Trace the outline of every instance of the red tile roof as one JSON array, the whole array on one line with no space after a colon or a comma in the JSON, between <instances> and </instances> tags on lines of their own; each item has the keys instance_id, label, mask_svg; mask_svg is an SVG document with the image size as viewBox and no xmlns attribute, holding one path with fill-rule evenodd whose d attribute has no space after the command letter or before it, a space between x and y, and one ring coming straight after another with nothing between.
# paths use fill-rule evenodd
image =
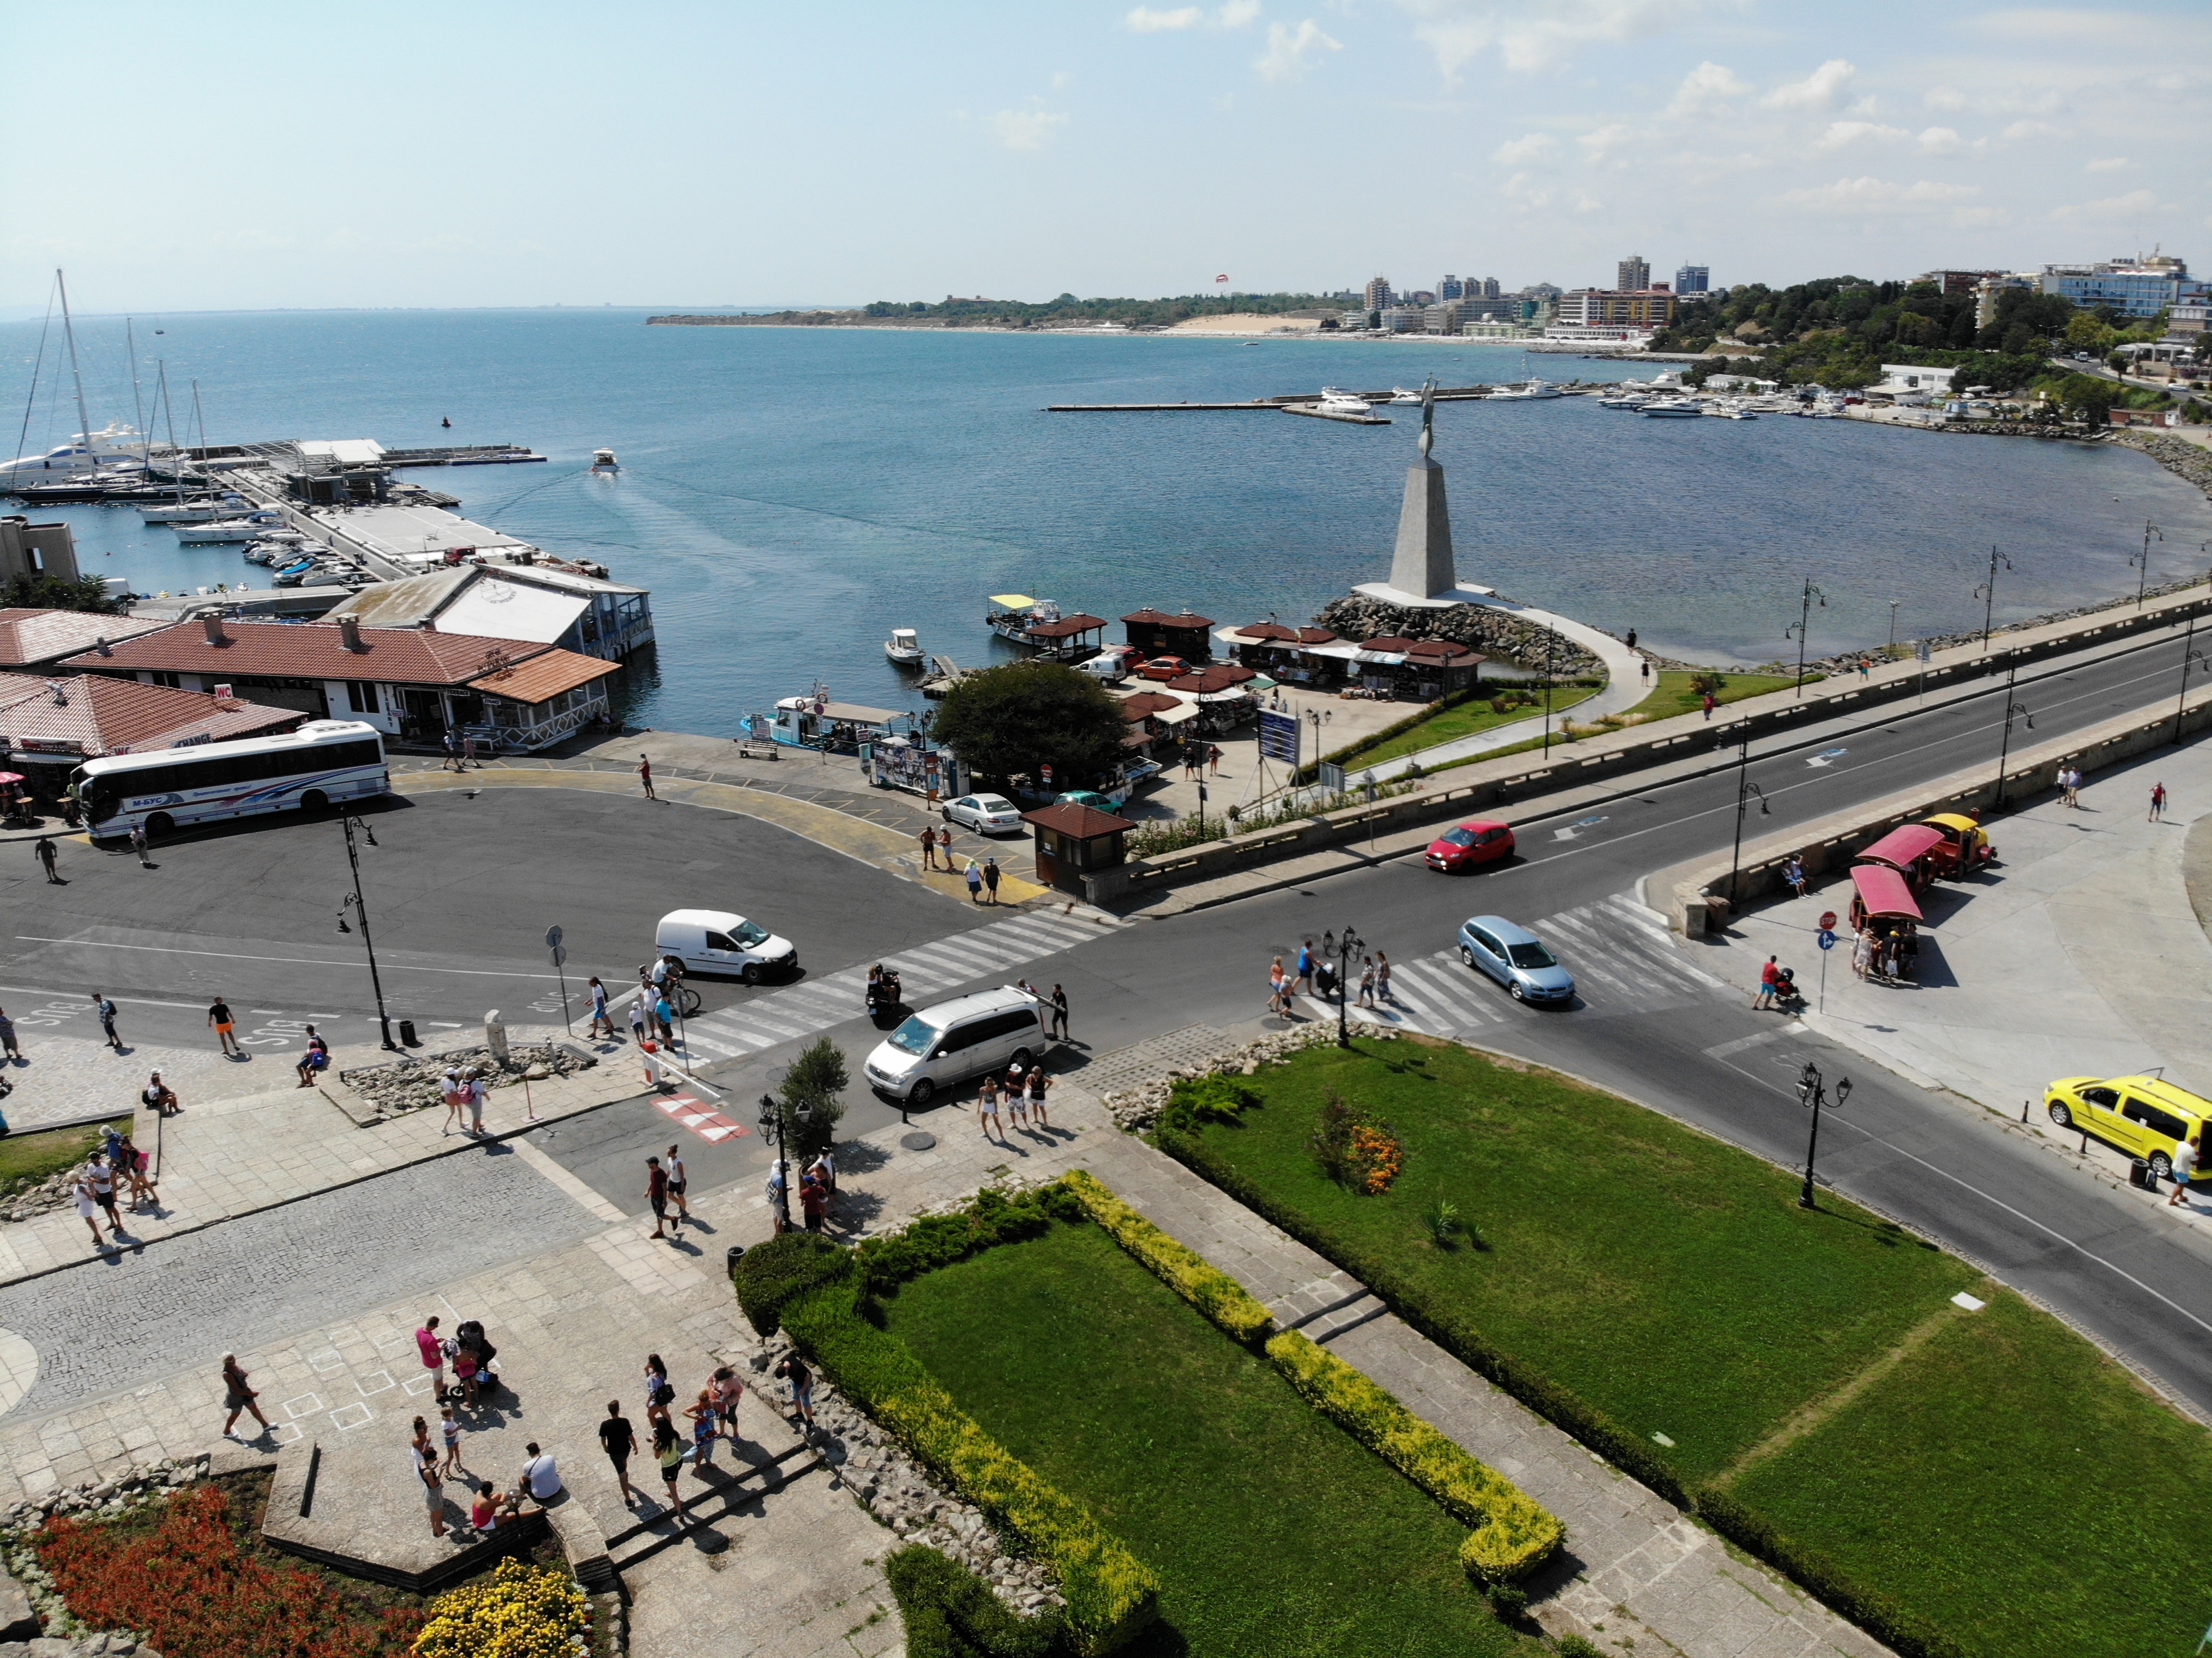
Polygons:
<instances>
[{"instance_id":1,"label":"red tile roof","mask_svg":"<svg viewBox=\"0 0 2212 1658\"><path fill-rule=\"evenodd\" d=\"M1235 637L1243 640L1297 641L1299 636L1299 631L1273 622L1263 622L1237 629Z\"/></svg>"},{"instance_id":2,"label":"red tile roof","mask_svg":"<svg viewBox=\"0 0 2212 1658\"><path fill-rule=\"evenodd\" d=\"M1183 706L1183 699L1154 692L1139 692L1122 700L1121 706L1125 720L1134 720L1149 716L1173 708Z\"/></svg>"},{"instance_id":3,"label":"red tile roof","mask_svg":"<svg viewBox=\"0 0 2212 1658\"><path fill-rule=\"evenodd\" d=\"M1205 629L1212 626L1212 619L1192 613L1168 614L1147 608L1121 617L1122 623L1180 629Z\"/></svg>"},{"instance_id":4,"label":"red tile roof","mask_svg":"<svg viewBox=\"0 0 2212 1658\"><path fill-rule=\"evenodd\" d=\"M1064 639L1085 632L1105 628L1109 623L1103 618L1084 613L1076 613L1062 616L1059 621L1036 625L1025 629L1026 636L1035 639Z\"/></svg>"},{"instance_id":5,"label":"red tile roof","mask_svg":"<svg viewBox=\"0 0 2212 1658\"><path fill-rule=\"evenodd\" d=\"M1167 682L1170 689L1200 695L1211 695L1231 689L1257 677L1254 669L1238 665L1223 665L1208 667Z\"/></svg>"},{"instance_id":6,"label":"red tile roof","mask_svg":"<svg viewBox=\"0 0 2212 1658\"><path fill-rule=\"evenodd\" d=\"M0 673L0 741L27 752L77 753L88 757L168 748L185 739L225 740L293 729L309 717L300 711L215 697L212 694L177 689L100 675L76 675L53 681L33 676ZM56 703L52 685L59 683L65 703Z\"/></svg>"},{"instance_id":7,"label":"red tile roof","mask_svg":"<svg viewBox=\"0 0 2212 1658\"><path fill-rule=\"evenodd\" d=\"M221 624L227 643L213 643L199 621L178 623L114 645L110 655L81 654L62 665L102 671L180 671L260 677L368 680L410 684L460 685L475 679L500 660L516 664L554 648L536 643L414 629L361 629L362 650L348 650L337 624L224 621Z\"/></svg>"},{"instance_id":8,"label":"red tile roof","mask_svg":"<svg viewBox=\"0 0 2212 1658\"><path fill-rule=\"evenodd\" d=\"M0 608L0 669L51 662L89 648L103 637L111 641L160 629L164 623L143 618L39 608Z\"/></svg>"},{"instance_id":9,"label":"red tile roof","mask_svg":"<svg viewBox=\"0 0 2212 1658\"><path fill-rule=\"evenodd\" d=\"M522 663L482 676L471 682L472 688L491 695L526 703L538 703L615 672L619 665L563 650L542 653Z\"/></svg>"},{"instance_id":10,"label":"red tile roof","mask_svg":"<svg viewBox=\"0 0 2212 1658\"><path fill-rule=\"evenodd\" d=\"M1080 841L1097 839L1112 833L1135 829L1133 821L1078 803L1056 803L1052 805L1023 814L1024 821Z\"/></svg>"}]
</instances>

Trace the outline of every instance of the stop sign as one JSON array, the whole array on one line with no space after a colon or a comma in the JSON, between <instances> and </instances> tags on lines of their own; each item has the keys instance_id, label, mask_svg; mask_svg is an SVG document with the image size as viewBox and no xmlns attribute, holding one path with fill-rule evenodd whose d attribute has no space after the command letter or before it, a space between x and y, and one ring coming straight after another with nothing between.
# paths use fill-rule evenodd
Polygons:
<instances>
[{"instance_id":1,"label":"stop sign","mask_svg":"<svg viewBox=\"0 0 2212 1658\"><path fill-rule=\"evenodd\" d=\"M1832 931L1835 927L1838 917L1833 911L1825 911L1820 918L1819 929L1822 931Z\"/></svg>"}]
</instances>

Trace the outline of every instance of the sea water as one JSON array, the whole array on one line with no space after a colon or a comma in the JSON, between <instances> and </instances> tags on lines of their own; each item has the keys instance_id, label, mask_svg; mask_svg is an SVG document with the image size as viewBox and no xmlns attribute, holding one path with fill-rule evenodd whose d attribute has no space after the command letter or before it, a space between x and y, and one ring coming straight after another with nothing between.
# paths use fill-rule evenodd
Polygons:
<instances>
[{"instance_id":1,"label":"sea water","mask_svg":"<svg viewBox=\"0 0 2212 1658\"><path fill-rule=\"evenodd\" d=\"M1227 626L1272 617L1298 623L1356 582L1385 578L1419 410L1383 406L1393 425L1357 426L1265 412L1046 414L1046 404L1212 401L1344 386L1648 376L1656 368L1456 343L1221 339L817 328L645 326L643 311L231 313L137 320L142 395L163 360L182 419L197 379L211 441L371 436L391 446L513 441L549 455L547 465L423 470L405 476L463 498L465 515L652 589L659 648L635 662L624 704L641 724L727 734L741 714L821 684L834 699L900 710L921 706L912 678L886 662L881 642L900 626L964 666L1018 655L983 627L989 595L1018 592L1117 621L1139 607L1197 610ZM1573 399L1438 405L1435 459L1446 468L1460 576L1695 660L1747 664L1793 655L1803 582L1815 584L1809 653L1874 647L1899 638L1978 627L1992 544L2011 561L1997 573L1996 619L2018 619L2135 591L2145 521L2156 523L2149 577L2204 568L2212 512L2203 495L2135 452L2072 443L1939 434L1838 420L1663 421ZM64 508L88 573L127 576L142 592L267 578L231 547L185 548L128 509ZM77 325L94 424L132 417L122 321L97 316ZM0 325L0 418L21 419L41 325ZM57 327L20 453L77 429L65 378L56 402ZM617 452L619 474L588 472L597 446Z\"/></svg>"}]
</instances>

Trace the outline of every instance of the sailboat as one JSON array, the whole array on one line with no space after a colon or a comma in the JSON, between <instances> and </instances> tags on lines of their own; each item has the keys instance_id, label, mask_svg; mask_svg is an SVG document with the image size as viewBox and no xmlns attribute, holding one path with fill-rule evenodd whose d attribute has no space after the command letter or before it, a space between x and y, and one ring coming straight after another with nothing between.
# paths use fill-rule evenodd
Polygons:
<instances>
[{"instance_id":1,"label":"sailboat","mask_svg":"<svg viewBox=\"0 0 2212 1658\"><path fill-rule=\"evenodd\" d=\"M67 442L40 453L26 454L0 464L0 488L60 483L101 471L128 471L143 475L152 452L149 441L135 427L114 422L94 431L87 412L64 273L57 269L56 276L81 429ZM38 368L34 367L29 402L36 404Z\"/></svg>"}]
</instances>

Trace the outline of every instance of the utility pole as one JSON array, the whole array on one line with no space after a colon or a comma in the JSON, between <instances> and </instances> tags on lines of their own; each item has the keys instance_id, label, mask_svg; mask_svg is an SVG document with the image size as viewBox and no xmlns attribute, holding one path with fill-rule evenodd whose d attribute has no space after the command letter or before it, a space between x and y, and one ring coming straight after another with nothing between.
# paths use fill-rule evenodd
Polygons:
<instances>
[{"instance_id":1,"label":"utility pole","mask_svg":"<svg viewBox=\"0 0 2212 1658\"><path fill-rule=\"evenodd\" d=\"M387 1010L382 995L369 921L362 886L356 835L356 817L346 813L341 819L354 887L349 902L360 921L372 978L372 986L378 1010L382 1047L388 1050L394 1049ZM365 823L359 825L370 847L378 846L371 829ZM348 931L341 908L340 931Z\"/></svg>"},{"instance_id":2,"label":"utility pole","mask_svg":"<svg viewBox=\"0 0 2212 1658\"><path fill-rule=\"evenodd\" d=\"M1826 604L1826 594L1814 584L1808 575L1803 584L1801 604L1801 622L1793 629L1785 629L1785 637L1795 632L1799 646L1799 657L1794 695L1801 699L1804 680L1810 610L1816 601L1824 609Z\"/></svg>"},{"instance_id":3,"label":"utility pole","mask_svg":"<svg viewBox=\"0 0 2212 1658\"><path fill-rule=\"evenodd\" d=\"M2008 570L2012 568L2008 558L2002 556L1996 546L1992 544L1988 575L1984 584L1978 586L1974 595L1985 598L1985 617L1981 643L1984 649L1987 648L1991 630L1996 572L2000 565Z\"/></svg>"},{"instance_id":4,"label":"utility pole","mask_svg":"<svg viewBox=\"0 0 2212 1658\"><path fill-rule=\"evenodd\" d=\"M1754 796L1759 799L1761 815L1771 815L1771 809L1763 790L1747 780L1748 748L1750 738L1750 721L1745 720L1739 726L1742 734L1740 749L1738 796L1736 805L1735 834L1728 897L1731 912L1736 904L1742 829L1748 800Z\"/></svg>"},{"instance_id":5,"label":"utility pole","mask_svg":"<svg viewBox=\"0 0 2212 1658\"><path fill-rule=\"evenodd\" d=\"M1820 1111L1827 1097L1823 1077L1815 1063L1808 1060L1800 1077L1797 1090L1801 1103L1811 1110L1812 1117L1807 1164L1798 1206L1808 1210L1816 1208L1814 1164ZM1835 1106L1840 1109L1853 1090L1850 1078L1839 1078L1835 1085Z\"/></svg>"},{"instance_id":6,"label":"utility pole","mask_svg":"<svg viewBox=\"0 0 2212 1658\"><path fill-rule=\"evenodd\" d=\"M2033 717L2025 705L2013 700L2013 691L2018 670L2018 657L2015 653L2008 676L2004 725L1994 793L1993 808L2001 808L2004 801L2005 766L2008 751L2009 738L2015 715L2023 717L2027 729L2033 730Z\"/></svg>"},{"instance_id":7,"label":"utility pole","mask_svg":"<svg viewBox=\"0 0 2212 1658\"><path fill-rule=\"evenodd\" d=\"M2139 555L2130 559L2130 562L2137 565L2139 569L2138 609L2143 604L2146 597L2149 544L2154 537L2163 542L2163 533L2150 521L2146 519L2142 550Z\"/></svg>"}]
</instances>

